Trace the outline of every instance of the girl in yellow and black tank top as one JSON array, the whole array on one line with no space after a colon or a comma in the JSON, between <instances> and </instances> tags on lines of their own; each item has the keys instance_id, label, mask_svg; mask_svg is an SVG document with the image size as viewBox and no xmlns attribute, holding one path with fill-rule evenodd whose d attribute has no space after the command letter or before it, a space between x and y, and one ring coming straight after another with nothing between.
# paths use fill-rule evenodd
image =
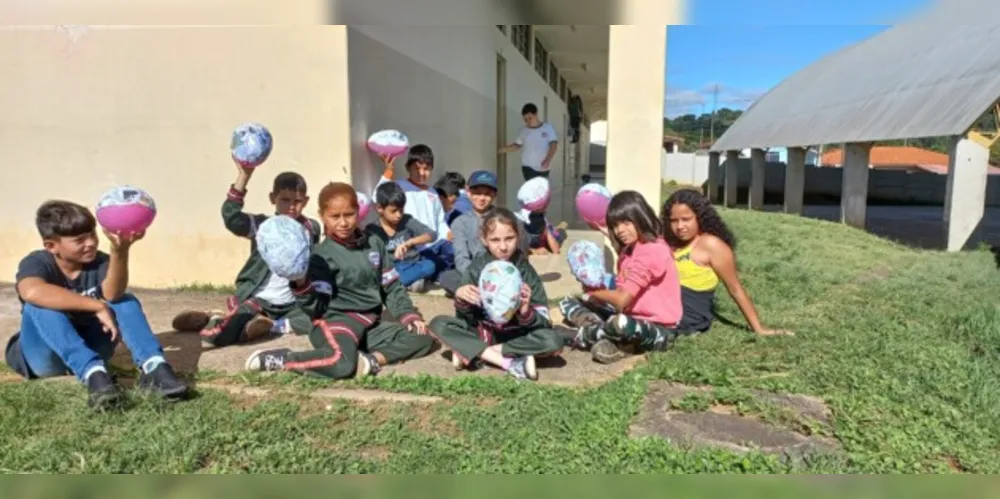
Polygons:
<instances>
[{"instance_id":1,"label":"girl in yellow and black tank top","mask_svg":"<svg viewBox=\"0 0 1000 499\"><path fill-rule=\"evenodd\" d=\"M752 302L740 283L736 268L735 253L736 239L709 201L698 191L689 189L675 191L665 202L661 215L665 241L672 247L681 286L684 313L679 328L683 332L701 332L709 329L714 318L715 289L721 281L739 307L752 330L760 335L792 334L786 331L768 329L762 326Z\"/></svg>"}]
</instances>

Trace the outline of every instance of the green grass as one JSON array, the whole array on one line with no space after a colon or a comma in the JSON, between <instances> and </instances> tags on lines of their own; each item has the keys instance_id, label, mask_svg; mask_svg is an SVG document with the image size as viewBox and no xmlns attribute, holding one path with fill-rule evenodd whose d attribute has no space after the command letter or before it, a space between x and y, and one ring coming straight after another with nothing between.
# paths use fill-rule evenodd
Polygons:
<instances>
[{"instance_id":1,"label":"green grass","mask_svg":"<svg viewBox=\"0 0 1000 499\"><path fill-rule=\"evenodd\" d=\"M674 472L785 473L1000 472L1000 310L995 303L1000 285L992 255L985 251L951 254L911 250L840 225L782 215L725 210L724 215L739 235L740 272L767 325L795 330L796 337L756 338L743 329L718 322L710 334L681 340L676 347L616 381L597 389L575 390L526 384L491 377L374 379L359 384L394 391L445 396L445 402L426 406L316 401L295 395L253 401L206 390L197 400L165 407L142 399L126 412L102 415L87 411L82 389L70 383L7 383L0 386L0 470L22 472L353 472L468 473L476 472L573 473ZM832 409L830 436L841 442L845 454L792 466L758 453L742 456L719 450L692 451L673 446L660 439L629 439L628 428L650 381L659 379L713 387L677 403L679 410L700 410L718 401L738 405L780 421L782 415L756 405L745 396L752 390L806 394L824 398ZM296 394L327 385L322 381L300 378L229 377L231 383L284 384ZM740 325L744 321L727 295L720 290L720 314Z\"/></svg>"}]
</instances>

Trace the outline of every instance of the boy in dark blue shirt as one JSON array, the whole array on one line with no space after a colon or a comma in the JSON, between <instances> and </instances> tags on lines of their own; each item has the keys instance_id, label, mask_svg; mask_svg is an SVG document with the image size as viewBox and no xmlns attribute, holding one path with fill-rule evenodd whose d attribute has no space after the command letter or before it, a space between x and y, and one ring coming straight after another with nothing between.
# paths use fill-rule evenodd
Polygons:
<instances>
[{"instance_id":1,"label":"boy in dark blue shirt","mask_svg":"<svg viewBox=\"0 0 1000 499\"><path fill-rule=\"evenodd\" d=\"M73 374L88 387L90 407L105 409L120 401L122 395L107 370L106 363L111 357L120 338L129 348L136 366L140 368L139 387L168 399L178 399L187 394L188 388L176 375L164 357L163 351L150 326L138 300L127 292L129 251L134 242L142 238L143 234L107 234L111 243L110 254L97 250L96 220L86 207L67 201L47 201L37 211L35 223L45 248L30 253L20 262L16 277L16 287L22 306L21 330L7 343L5 361L16 372L29 379Z\"/></svg>"}]
</instances>

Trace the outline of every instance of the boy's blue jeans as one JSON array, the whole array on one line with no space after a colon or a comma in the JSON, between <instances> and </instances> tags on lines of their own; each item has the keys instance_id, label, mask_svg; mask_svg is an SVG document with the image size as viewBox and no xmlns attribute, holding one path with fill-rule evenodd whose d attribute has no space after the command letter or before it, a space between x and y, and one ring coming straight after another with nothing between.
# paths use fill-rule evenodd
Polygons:
<instances>
[{"instance_id":1,"label":"boy's blue jeans","mask_svg":"<svg viewBox=\"0 0 1000 499\"><path fill-rule=\"evenodd\" d=\"M429 278L436 282L440 273L446 270L454 269L454 248L451 242L446 240L441 240L426 247L419 252L421 257L434 263L435 269L434 273Z\"/></svg>"},{"instance_id":2,"label":"boy's blue jeans","mask_svg":"<svg viewBox=\"0 0 1000 499\"><path fill-rule=\"evenodd\" d=\"M437 270L435 262L429 259L419 257L407 260L397 261L395 264L395 269L399 275L400 282L403 286L408 287L414 283L422 279L428 280L437 274Z\"/></svg>"},{"instance_id":3,"label":"boy's blue jeans","mask_svg":"<svg viewBox=\"0 0 1000 499\"><path fill-rule=\"evenodd\" d=\"M67 313L25 304L22 311L21 331L7 344L6 355L7 363L20 374L28 378L41 378L73 374L83 382L83 375L95 367L102 366L113 356L115 345L109 333L104 332L97 318L88 316L74 323ZM116 318L120 336L132 354L135 365L140 367L148 360L156 356L163 357L163 351L150 326L139 301L132 294L127 294L119 300L109 304Z\"/></svg>"}]
</instances>

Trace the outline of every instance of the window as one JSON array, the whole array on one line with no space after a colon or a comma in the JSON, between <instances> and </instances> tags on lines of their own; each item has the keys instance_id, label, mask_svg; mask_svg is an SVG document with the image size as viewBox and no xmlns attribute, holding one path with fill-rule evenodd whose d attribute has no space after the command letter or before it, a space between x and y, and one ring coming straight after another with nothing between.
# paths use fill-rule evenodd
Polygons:
<instances>
[{"instance_id":1,"label":"window","mask_svg":"<svg viewBox=\"0 0 1000 499\"><path fill-rule=\"evenodd\" d=\"M569 96L567 92L567 84L565 78L561 77L559 79L559 93L564 102L569 102Z\"/></svg>"},{"instance_id":2,"label":"window","mask_svg":"<svg viewBox=\"0 0 1000 499\"><path fill-rule=\"evenodd\" d=\"M780 155L779 151L767 151L765 155L765 161L771 163L775 163L780 162Z\"/></svg>"},{"instance_id":3,"label":"window","mask_svg":"<svg viewBox=\"0 0 1000 499\"><path fill-rule=\"evenodd\" d=\"M496 25L500 32L504 34L507 34L507 29L506 25Z\"/></svg>"},{"instance_id":4,"label":"window","mask_svg":"<svg viewBox=\"0 0 1000 499\"><path fill-rule=\"evenodd\" d=\"M512 42L514 45L523 56L530 61L530 25L511 25Z\"/></svg>"},{"instance_id":5,"label":"window","mask_svg":"<svg viewBox=\"0 0 1000 499\"><path fill-rule=\"evenodd\" d=\"M549 68L549 63L548 52L537 37L534 44L535 53L534 54L534 66L537 73L541 76L543 80L547 80L547 71Z\"/></svg>"},{"instance_id":6,"label":"window","mask_svg":"<svg viewBox=\"0 0 1000 499\"><path fill-rule=\"evenodd\" d=\"M549 84L553 91L559 93L559 71L554 62L550 62L549 69Z\"/></svg>"}]
</instances>

